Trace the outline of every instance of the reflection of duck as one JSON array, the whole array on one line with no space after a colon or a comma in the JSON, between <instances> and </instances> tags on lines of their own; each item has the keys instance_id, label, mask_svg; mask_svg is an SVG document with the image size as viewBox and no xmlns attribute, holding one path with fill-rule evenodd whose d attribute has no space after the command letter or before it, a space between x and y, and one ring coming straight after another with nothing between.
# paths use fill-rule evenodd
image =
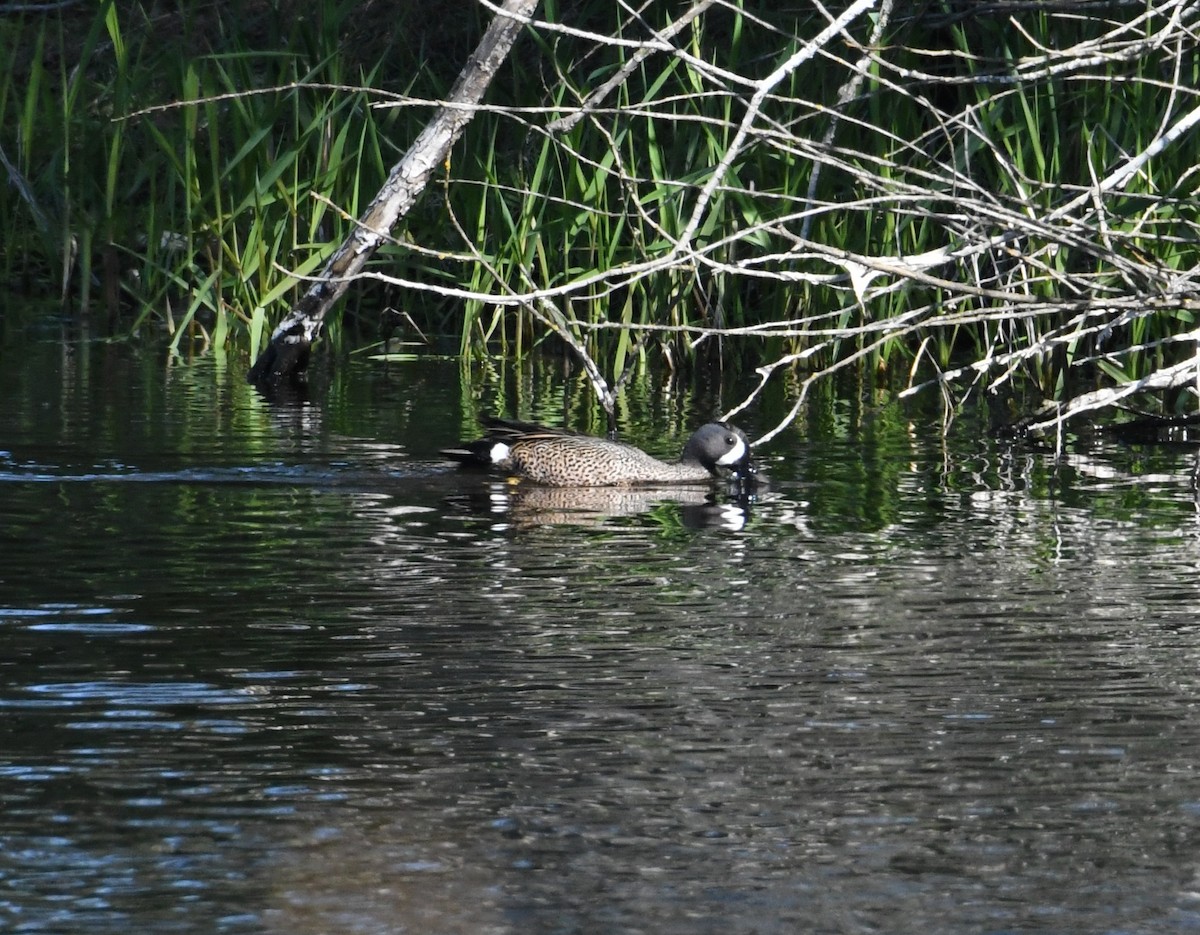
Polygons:
<instances>
[{"instance_id":1,"label":"reflection of duck","mask_svg":"<svg viewBox=\"0 0 1200 935\"><path fill-rule=\"evenodd\" d=\"M503 514L517 527L551 526L556 525L601 526L615 518L648 514L660 507L679 508L678 523L687 528L719 527L735 531L743 528L748 518L748 505L741 503L721 503L709 491L697 485L669 487L660 486L552 487L533 484L494 484L488 494L488 509L495 514Z\"/></svg>"},{"instance_id":2,"label":"reflection of duck","mask_svg":"<svg viewBox=\"0 0 1200 935\"><path fill-rule=\"evenodd\" d=\"M663 462L627 444L528 423L484 417L485 433L482 439L463 443L463 447L442 451L445 456L464 464L488 467L552 487L578 487L694 484L708 482L725 470L742 479L752 473L749 444L743 431L727 423L715 422L702 426L689 439L678 462Z\"/></svg>"}]
</instances>

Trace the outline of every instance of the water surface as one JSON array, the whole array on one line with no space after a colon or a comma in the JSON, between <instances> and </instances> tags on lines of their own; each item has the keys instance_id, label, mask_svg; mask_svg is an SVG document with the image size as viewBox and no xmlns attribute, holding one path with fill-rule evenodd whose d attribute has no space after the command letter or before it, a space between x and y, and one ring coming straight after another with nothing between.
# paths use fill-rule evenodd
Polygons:
<instances>
[{"instance_id":1,"label":"water surface","mask_svg":"<svg viewBox=\"0 0 1200 935\"><path fill-rule=\"evenodd\" d=\"M241 366L212 360L166 365L158 355L44 342L5 353L0 400L0 930L16 932L438 933L1168 932L1200 929L1200 793L1197 454L1078 442L1061 464L1045 451L998 447L965 428L944 442L935 423L888 409L866 418L838 402L764 451L773 484L737 523L704 497L557 501L451 471L437 457L479 406L556 407L553 387L463 389L456 362L429 360L386 371L372 362L341 363L307 403L269 403L241 384ZM679 446L693 402L671 409L652 386L627 411L628 431L664 454Z\"/></svg>"}]
</instances>

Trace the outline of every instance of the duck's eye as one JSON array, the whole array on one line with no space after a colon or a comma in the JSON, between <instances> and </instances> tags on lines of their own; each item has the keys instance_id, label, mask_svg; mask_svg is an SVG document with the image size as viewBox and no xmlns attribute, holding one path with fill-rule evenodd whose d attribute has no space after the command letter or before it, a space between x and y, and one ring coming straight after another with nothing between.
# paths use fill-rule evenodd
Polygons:
<instances>
[{"instance_id":1,"label":"duck's eye","mask_svg":"<svg viewBox=\"0 0 1200 935\"><path fill-rule=\"evenodd\" d=\"M726 446L732 447L735 445L737 440L735 436L727 435L725 440Z\"/></svg>"}]
</instances>

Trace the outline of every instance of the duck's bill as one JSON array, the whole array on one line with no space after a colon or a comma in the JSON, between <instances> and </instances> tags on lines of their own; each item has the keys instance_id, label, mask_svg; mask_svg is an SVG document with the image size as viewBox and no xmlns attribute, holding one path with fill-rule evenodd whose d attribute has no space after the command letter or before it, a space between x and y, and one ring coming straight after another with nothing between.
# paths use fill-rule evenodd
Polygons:
<instances>
[{"instance_id":1,"label":"duck's bill","mask_svg":"<svg viewBox=\"0 0 1200 935\"><path fill-rule=\"evenodd\" d=\"M752 476L758 473L758 466L751 458L749 451L747 451L744 457L732 466L735 473L740 476Z\"/></svg>"},{"instance_id":2,"label":"duck's bill","mask_svg":"<svg viewBox=\"0 0 1200 935\"><path fill-rule=\"evenodd\" d=\"M757 480L759 472L758 466L748 458L742 462L731 466L731 477L739 481L752 483Z\"/></svg>"}]
</instances>

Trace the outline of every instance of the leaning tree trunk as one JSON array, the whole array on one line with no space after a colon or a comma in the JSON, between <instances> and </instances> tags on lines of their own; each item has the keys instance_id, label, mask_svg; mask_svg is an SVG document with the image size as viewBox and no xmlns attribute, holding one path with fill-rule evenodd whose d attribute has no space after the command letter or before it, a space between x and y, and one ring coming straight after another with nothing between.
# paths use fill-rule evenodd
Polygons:
<instances>
[{"instance_id":1,"label":"leaning tree trunk","mask_svg":"<svg viewBox=\"0 0 1200 935\"><path fill-rule=\"evenodd\" d=\"M397 221L411 209L436 167L445 162L451 148L474 114L474 106L480 101L501 63L507 56L523 25L529 22L539 0L504 0L475 52L464 67L445 102L389 176L353 230L291 312L276 327L269 342L248 373L249 383L276 383L285 378L298 378L307 367L311 346L320 331L325 314L345 292L352 277L360 271Z\"/></svg>"}]
</instances>

